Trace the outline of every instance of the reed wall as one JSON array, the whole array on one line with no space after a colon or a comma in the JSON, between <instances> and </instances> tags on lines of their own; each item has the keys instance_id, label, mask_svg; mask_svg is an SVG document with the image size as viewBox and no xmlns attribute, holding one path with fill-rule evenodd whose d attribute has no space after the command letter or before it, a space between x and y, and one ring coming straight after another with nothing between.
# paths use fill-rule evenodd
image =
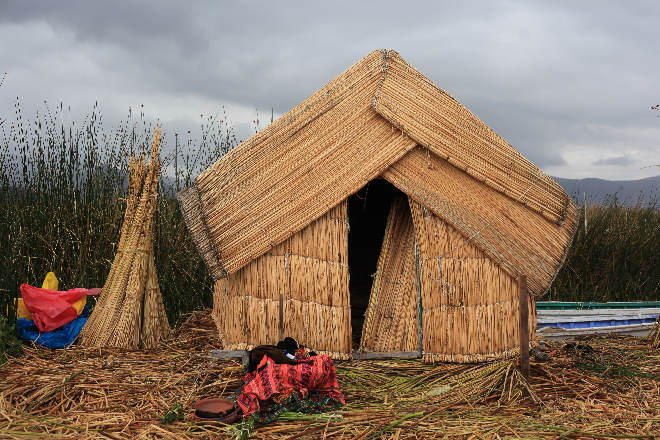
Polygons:
<instances>
[{"instance_id":1,"label":"reed wall","mask_svg":"<svg viewBox=\"0 0 660 440\"><path fill-rule=\"evenodd\" d=\"M415 238L413 222L406 199L402 197L394 201L389 213L376 273L374 277L367 310L363 327L360 350L371 352L415 351L420 350L419 337L419 319L417 282L415 258Z\"/></svg>"},{"instance_id":2,"label":"reed wall","mask_svg":"<svg viewBox=\"0 0 660 440\"><path fill-rule=\"evenodd\" d=\"M273 344L287 335L295 338L299 343L320 353L329 354L336 359L349 359L351 352L350 299L347 248L348 230L347 204L346 200L307 227L273 248L266 254L250 262L242 269L215 283L213 316L226 349L250 349L257 345Z\"/></svg>"},{"instance_id":3,"label":"reed wall","mask_svg":"<svg viewBox=\"0 0 660 440\"><path fill-rule=\"evenodd\" d=\"M516 279L502 269L454 228L427 209L413 200L409 199L414 224L419 256L422 307L423 343L423 359L427 362L482 362L511 356L518 352L520 343L519 332L520 318L518 285ZM534 340L536 323L534 301L530 295L530 340Z\"/></svg>"}]
</instances>

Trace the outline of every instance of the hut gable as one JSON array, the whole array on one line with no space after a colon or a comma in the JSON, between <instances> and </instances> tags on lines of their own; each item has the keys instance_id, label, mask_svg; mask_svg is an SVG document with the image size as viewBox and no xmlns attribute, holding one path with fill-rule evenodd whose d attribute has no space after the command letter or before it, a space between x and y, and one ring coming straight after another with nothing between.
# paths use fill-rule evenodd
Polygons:
<instances>
[{"instance_id":1,"label":"hut gable","mask_svg":"<svg viewBox=\"0 0 660 440\"><path fill-rule=\"evenodd\" d=\"M212 275L216 280L234 273L313 222L373 179L382 176L462 233L512 275L524 273L531 277L533 291L538 294L547 288L559 265L574 228L574 209L565 191L464 107L405 62L395 51L373 51L288 113L220 159L196 178L192 186L178 194L186 223ZM488 204L504 203L511 208L511 215L498 208L491 213L484 211ZM447 195L443 194L447 176L452 178L453 190ZM494 201L481 205L479 197L492 197ZM551 238L543 239L533 234L550 233ZM467 194L461 197L460 184Z\"/></svg>"}]
</instances>

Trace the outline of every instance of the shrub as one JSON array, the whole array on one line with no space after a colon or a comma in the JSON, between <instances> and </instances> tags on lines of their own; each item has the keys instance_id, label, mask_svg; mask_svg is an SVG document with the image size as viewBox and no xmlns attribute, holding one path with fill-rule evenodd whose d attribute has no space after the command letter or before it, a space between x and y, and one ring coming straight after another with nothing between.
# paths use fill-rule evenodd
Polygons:
<instances>
[{"instance_id":1,"label":"shrub","mask_svg":"<svg viewBox=\"0 0 660 440\"><path fill-rule=\"evenodd\" d=\"M22 345L16 336L16 330L9 320L0 314L0 365L4 364L7 360L8 357L14 357L18 355L22 352Z\"/></svg>"}]
</instances>

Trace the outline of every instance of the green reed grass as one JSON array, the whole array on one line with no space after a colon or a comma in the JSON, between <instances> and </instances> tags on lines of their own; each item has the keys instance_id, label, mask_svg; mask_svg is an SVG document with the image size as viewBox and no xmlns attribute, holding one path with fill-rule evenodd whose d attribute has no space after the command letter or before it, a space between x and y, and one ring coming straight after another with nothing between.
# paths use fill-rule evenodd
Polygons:
<instances>
[{"instance_id":1,"label":"green reed grass","mask_svg":"<svg viewBox=\"0 0 660 440\"><path fill-rule=\"evenodd\" d=\"M619 301L660 300L660 210L655 199L643 205L639 203L633 206L621 203L614 195L605 204L589 206L586 211L587 222L586 229L584 219L585 214L582 208L574 241L567 255L566 261L551 288L545 300L582 301Z\"/></svg>"}]
</instances>

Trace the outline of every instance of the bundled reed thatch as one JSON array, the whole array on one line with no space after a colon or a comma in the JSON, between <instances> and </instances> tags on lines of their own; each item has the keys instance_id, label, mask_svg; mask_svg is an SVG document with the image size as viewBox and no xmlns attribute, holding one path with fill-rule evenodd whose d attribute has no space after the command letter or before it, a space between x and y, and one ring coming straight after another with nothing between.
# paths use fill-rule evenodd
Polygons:
<instances>
[{"instance_id":1,"label":"bundled reed thatch","mask_svg":"<svg viewBox=\"0 0 660 440\"><path fill-rule=\"evenodd\" d=\"M403 227L403 217L390 225L390 230L410 235L386 238L381 258L365 327L362 349L414 347L414 312L409 292L416 281L411 276L421 271L424 347L427 360L449 359L468 362L512 355L517 339L517 277L525 275L534 298L545 293L560 268L577 225L575 206L562 188L469 111L392 51L374 51L271 125L237 147L200 174L191 186L177 195L187 227L215 281L216 310L225 310L226 318L216 311L220 332L229 346L242 347L273 340L273 333L297 335L323 344L325 351L345 355L351 351L340 322L351 322L347 283L326 281L349 276L335 257L308 257L320 241L309 233L333 209L374 179L383 177L404 192L410 200L434 214L427 230L421 231L420 216L414 217L414 230L422 260L417 271L410 230ZM465 254L440 249L450 238L467 250ZM295 240L303 243L304 252L286 251ZM341 252L347 252L347 240L331 243ZM454 291L441 286L436 279L462 288ZM395 288L395 283L406 283L406 288Z\"/></svg>"},{"instance_id":2,"label":"bundled reed thatch","mask_svg":"<svg viewBox=\"0 0 660 440\"><path fill-rule=\"evenodd\" d=\"M155 129L150 162L147 167L142 156L129 158L129 193L124 221L122 227L116 255L103 288L101 296L81 334L83 345L97 347L105 346L131 348L154 348L169 332L169 327L156 274L153 252L153 230L160 162L159 154L160 128Z\"/></svg>"},{"instance_id":3,"label":"bundled reed thatch","mask_svg":"<svg viewBox=\"0 0 660 440\"><path fill-rule=\"evenodd\" d=\"M384 238L373 282L363 328L360 351L388 352L395 351L420 351L419 336L419 311L415 257L415 238L412 218L405 198L401 197L392 204L386 226Z\"/></svg>"},{"instance_id":4,"label":"bundled reed thatch","mask_svg":"<svg viewBox=\"0 0 660 440\"><path fill-rule=\"evenodd\" d=\"M563 223L557 224L515 200L508 197L483 184L427 149L417 147L383 173L383 177L449 224L514 278L522 274L526 274L531 293L538 298L547 291L563 262L577 224L577 212L573 203L568 204Z\"/></svg>"},{"instance_id":5,"label":"bundled reed thatch","mask_svg":"<svg viewBox=\"0 0 660 440\"><path fill-rule=\"evenodd\" d=\"M375 51L358 62L288 113L223 157L197 177L191 187L178 194L186 224L213 277L219 279L235 272L314 221L390 167L419 144L432 153L484 186L518 203L526 213L536 213L552 225L562 225L570 214L571 200L562 188L458 102L409 65L395 51ZM558 257L552 252L548 259L561 260L562 252Z\"/></svg>"},{"instance_id":6,"label":"bundled reed thatch","mask_svg":"<svg viewBox=\"0 0 660 440\"><path fill-rule=\"evenodd\" d=\"M511 145L455 99L436 85L404 60L399 54L393 51L383 51L383 75L382 84L373 103L374 109L394 126L444 160L485 185L519 202L531 210L538 212L549 220L558 224L563 223L570 203L569 197L560 185L527 159Z\"/></svg>"}]
</instances>

